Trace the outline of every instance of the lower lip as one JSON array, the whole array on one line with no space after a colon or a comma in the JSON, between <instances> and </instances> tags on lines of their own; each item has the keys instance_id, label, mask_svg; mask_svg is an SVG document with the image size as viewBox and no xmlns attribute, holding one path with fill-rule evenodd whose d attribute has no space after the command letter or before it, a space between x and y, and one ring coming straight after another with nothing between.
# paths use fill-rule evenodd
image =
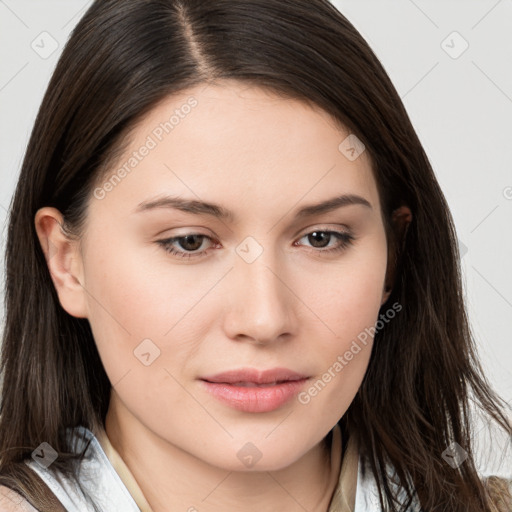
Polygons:
<instances>
[{"instance_id":1,"label":"lower lip","mask_svg":"<svg viewBox=\"0 0 512 512\"><path fill-rule=\"evenodd\" d=\"M305 378L300 380L282 382L282 383L260 387L245 387L233 385L225 383L215 383L202 381L207 391L221 401L234 408L246 412L260 413L272 411L281 407L292 399L300 390L308 379Z\"/></svg>"}]
</instances>

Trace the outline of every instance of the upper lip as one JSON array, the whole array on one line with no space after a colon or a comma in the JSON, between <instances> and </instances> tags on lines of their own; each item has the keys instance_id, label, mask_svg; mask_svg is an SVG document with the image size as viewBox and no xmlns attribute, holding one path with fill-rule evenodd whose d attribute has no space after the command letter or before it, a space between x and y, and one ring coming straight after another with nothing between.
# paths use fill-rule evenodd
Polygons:
<instances>
[{"instance_id":1,"label":"upper lip","mask_svg":"<svg viewBox=\"0 0 512 512\"><path fill-rule=\"evenodd\" d=\"M277 368L265 370L260 370L249 368L242 368L224 372L210 376L202 377L201 380L217 383L227 383L229 384L243 382L247 383L264 384L288 381L293 381L307 378L306 376L297 372L284 368Z\"/></svg>"}]
</instances>

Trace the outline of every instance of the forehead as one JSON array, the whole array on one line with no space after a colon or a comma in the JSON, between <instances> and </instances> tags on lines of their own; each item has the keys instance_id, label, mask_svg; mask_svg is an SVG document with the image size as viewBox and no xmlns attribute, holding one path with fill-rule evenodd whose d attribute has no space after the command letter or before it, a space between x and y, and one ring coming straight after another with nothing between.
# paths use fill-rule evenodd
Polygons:
<instances>
[{"instance_id":1,"label":"forehead","mask_svg":"<svg viewBox=\"0 0 512 512\"><path fill-rule=\"evenodd\" d=\"M147 198L160 194L185 195L247 210L279 204L283 207L295 205L302 200L307 203L332 197L336 193L357 193L366 197L378 209L379 199L367 152L363 151L358 158L348 158L346 151L349 132L338 124L323 110L301 100L284 98L267 90L231 81L212 86L203 84L166 98L153 108L133 129L126 150L109 170L104 181L112 184L104 201L131 210Z\"/></svg>"}]
</instances>

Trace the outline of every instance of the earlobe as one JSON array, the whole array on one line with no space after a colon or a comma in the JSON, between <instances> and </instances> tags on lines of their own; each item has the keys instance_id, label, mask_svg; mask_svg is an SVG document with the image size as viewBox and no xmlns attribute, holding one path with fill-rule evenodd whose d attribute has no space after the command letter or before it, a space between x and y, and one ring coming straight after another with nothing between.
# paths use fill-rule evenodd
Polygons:
<instances>
[{"instance_id":1,"label":"earlobe","mask_svg":"<svg viewBox=\"0 0 512 512\"><path fill-rule=\"evenodd\" d=\"M69 237L63 229L63 217L58 209L51 207L43 207L37 211L34 221L37 234L53 282L63 309L71 315L78 318L87 318L87 311L86 292L82 284L83 278L83 265L77 242Z\"/></svg>"},{"instance_id":2,"label":"earlobe","mask_svg":"<svg viewBox=\"0 0 512 512\"><path fill-rule=\"evenodd\" d=\"M390 295L395 282L395 276L398 265L404 246L407 232L412 219L412 215L411 211L407 206L403 205L393 211L391 221L393 229L394 237L390 242L388 246L388 263L384 288L382 298L381 305L387 301Z\"/></svg>"}]
</instances>

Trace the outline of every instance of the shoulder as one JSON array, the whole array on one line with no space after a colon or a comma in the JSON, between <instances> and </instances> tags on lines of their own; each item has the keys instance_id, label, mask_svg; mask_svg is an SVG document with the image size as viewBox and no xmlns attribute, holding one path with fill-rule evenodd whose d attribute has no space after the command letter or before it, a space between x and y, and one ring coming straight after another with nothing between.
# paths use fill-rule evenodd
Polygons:
<instances>
[{"instance_id":1,"label":"shoulder","mask_svg":"<svg viewBox=\"0 0 512 512\"><path fill-rule=\"evenodd\" d=\"M482 478L482 482L498 512L508 512L512 510L512 480L496 476L495 475Z\"/></svg>"},{"instance_id":2,"label":"shoulder","mask_svg":"<svg viewBox=\"0 0 512 512\"><path fill-rule=\"evenodd\" d=\"M7 487L0 484L0 512L37 512L37 510L26 500L19 494Z\"/></svg>"},{"instance_id":3,"label":"shoulder","mask_svg":"<svg viewBox=\"0 0 512 512\"><path fill-rule=\"evenodd\" d=\"M123 510L123 512L139 512L136 502L104 451L97 437L98 432L82 426L67 429L68 441L68 447L70 452L80 456L78 460L79 470L76 475L62 468L58 469L50 466L47 469L31 458L24 461L41 479L61 503L65 510L77 512L92 512L96 510ZM28 511L35 512L29 508ZM0 507L0 512L4 511Z\"/></svg>"}]
</instances>

